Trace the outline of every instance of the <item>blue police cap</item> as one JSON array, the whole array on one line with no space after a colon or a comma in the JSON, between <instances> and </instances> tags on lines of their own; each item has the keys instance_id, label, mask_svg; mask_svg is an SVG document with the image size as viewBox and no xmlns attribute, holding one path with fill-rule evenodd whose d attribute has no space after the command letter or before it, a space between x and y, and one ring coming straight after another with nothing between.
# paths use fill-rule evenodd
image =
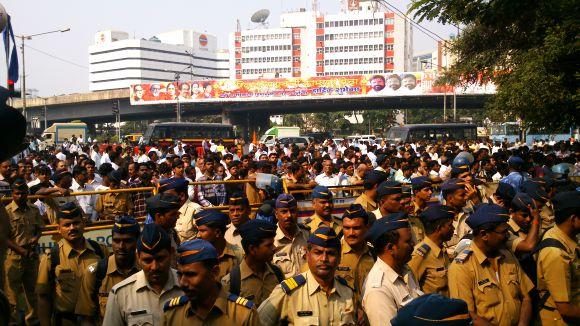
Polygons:
<instances>
[{"instance_id":1,"label":"blue police cap","mask_svg":"<svg viewBox=\"0 0 580 326\"><path fill-rule=\"evenodd\" d=\"M470 170L470 166L468 165L461 165L457 166L452 166L451 171L452 174L460 174L471 171Z\"/></svg>"},{"instance_id":2,"label":"blue police cap","mask_svg":"<svg viewBox=\"0 0 580 326\"><path fill-rule=\"evenodd\" d=\"M361 204L351 204L345 211L343 215L343 219L345 218L354 219L358 218L362 218L366 221L368 221L369 216Z\"/></svg>"},{"instance_id":3,"label":"blue police cap","mask_svg":"<svg viewBox=\"0 0 580 326\"><path fill-rule=\"evenodd\" d=\"M247 222L241 225L238 229L242 239L250 242L254 242L259 241L263 239L274 237L276 234L276 225L272 223L265 220L258 220L254 219Z\"/></svg>"},{"instance_id":4,"label":"blue police cap","mask_svg":"<svg viewBox=\"0 0 580 326\"><path fill-rule=\"evenodd\" d=\"M556 194L552 200L553 205L556 212L565 210L570 209L576 209L580 208L580 193L577 189L576 191L571 191L563 192Z\"/></svg>"},{"instance_id":5,"label":"blue police cap","mask_svg":"<svg viewBox=\"0 0 580 326\"><path fill-rule=\"evenodd\" d=\"M385 154L381 154L376 157L376 161L375 161L379 166L383 164L388 158L389 157Z\"/></svg>"},{"instance_id":6,"label":"blue police cap","mask_svg":"<svg viewBox=\"0 0 580 326\"><path fill-rule=\"evenodd\" d=\"M181 207L179 197L171 194L161 193L154 196L150 197L145 200L146 204L147 210L153 214L157 212L166 210L177 209Z\"/></svg>"},{"instance_id":7,"label":"blue police cap","mask_svg":"<svg viewBox=\"0 0 580 326\"><path fill-rule=\"evenodd\" d=\"M172 190L174 189L178 191L186 191L189 184L188 180L184 178L167 178L165 179L161 179L159 182L158 189L161 193L165 191Z\"/></svg>"},{"instance_id":8,"label":"blue police cap","mask_svg":"<svg viewBox=\"0 0 580 326\"><path fill-rule=\"evenodd\" d=\"M532 198L526 193L521 192L516 194L511 203L513 208L520 211L529 212L529 210L528 206L533 208L535 205Z\"/></svg>"},{"instance_id":9,"label":"blue police cap","mask_svg":"<svg viewBox=\"0 0 580 326\"><path fill-rule=\"evenodd\" d=\"M526 193L532 198L539 201L545 202L549 200L548 195L545 189L542 184L531 180L527 180L522 183L522 190Z\"/></svg>"},{"instance_id":10,"label":"blue police cap","mask_svg":"<svg viewBox=\"0 0 580 326\"><path fill-rule=\"evenodd\" d=\"M249 202L246 196L243 194L239 192L235 192L237 193L233 193L228 199L228 205L234 205L249 206Z\"/></svg>"},{"instance_id":11,"label":"blue police cap","mask_svg":"<svg viewBox=\"0 0 580 326\"><path fill-rule=\"evenodd\" d=\"M466 224L473 229L487 223L498 223L507 222L509 217L509 213L507 209L495 204L482 204L476 208L475 212L469 216L466 220Z\"/></svg>"},{"instance_id":12,"label":"blue police cap","mask_svg":"<svg viewBox=\"0 0 580 326\"><path fill-rule=\"evenodd\" d=\"M382 197L387 195L402 194L403 191L401 183L394 181L383 181L378 185L377 192L377 198L379 199Z\"/></svg>"},{"instance_id":13,"label":"blue police cap","mask_svg":"<svg viewBox=\"0 0 580 326\"><path fill-rule=\"evenodd\" d=\"M59 211L57 213L57 219L73 219L77 217L81 217L82 216L82 212L80 208L73 202L67 202L61 206Z\"/></svg>"},{"instance_id":14,"label":"blue police cap","mask_svg":"<svg viewBox=\"0 0 580 326\"><path fill-rule=\"evenodd\" d=\"M140 228L138 222L133 217L129 216L121 216L115 219L113 226L112 233L125 234L134 234L139 237L140 232Z\"/></svg>"},{"instance_id":15,"label":"blue police cap","mask_svg":"<svg viewBox=\"0 0 580 326\"><path fill-rule=\"evenodd\" d=\"M419 176L421 177L412 178L411 181L412 189L415 191L420 190L427 187L431 187L432 185L432 183L429 177L423 176Z\"/></svg>"},{"instance_id":16,"label":"blue police cap","mask_svg":"<svg viewBox=\"0 0 580 326\"><path fill-rule=\"evenodd\" d=\"M277 222L277 220L275 216L275 211L274 207L275 205L275 201L271 200L267 200L263 202L263 203L259 208L256 213L255 221L256 220L260 220L268 222L275 225Z\"/></svg>"},{"instance_id":17,"label":"blue police cap","mask_svg":"<svg viewBox=\"0 0 580 326\"><path fill-rule=\"evenodd\" d=\"M12 183L11 188L14 190L22 191L26 192L30 189L29 188L26 181L24 179L20 178L18 178Z\"/></svg>"},{"instance_id":18,"label":"blue police cap","mask_svg":"<svg viewBox=\"0 0 580 326\"><path fill-rule=\"evenodd\" d=\"M119 181L120 183L123 178L121 169L111 171L108 175L109 180L117 182L118 183Z\"/></svg>"},{"instance_id":19,"label":"blue police cap","mask_svg":"<svg viewBox=\"0 0 580 326\"><path fill-rule=\"evenodd\" d=\"M435 206L431 206L424 210L420 215L421 220L425 222L433 222L442 219L453 219L456 213L452 208L446 205L437 205Z\"/></svg>"},{"instance_id":20,"label":"blue police cap","mask_svg":"<svg viewBox=\"0 0 580 326\"><path fill-rule=\"evenodd\" d=\"M370 189L375 185L379 184L388 179L389 175L386 173L382 171L376 170L370 170L365 173L363 178L364 182L365 183L363 183L366 189Z\"/></svg>"},{"instance_id":21,"label":"blue police cap","mask_svg":"<svg viewBox=\"0 0 580 326\"><path fill-rule=\"evenodd\" d=\"M295 198L290 194L280 194L277 198L275 204L275 208L290 208L297 207L297 202Z\"/></svg>"},{"instance_id":22,"label":"blue police cap","mask_svg":"<svg viewBox=\"0 0 580 326\"><path fill-rule=\"evenodd\" d=\"M185 241L177 248L178 262L181 265L189 264L203 261L213 259L217 260L218 256L217 251L210 242L202 239L192 239L194 240Z\"/></svg>"},{"instance_id":23,"label":"blue police cap","mask_svg":"<svg viewBox=\"0 0 580 326\"><path fill-rule=\"evenodd\" d=\"M508 159L507 163L511 166L520 166L524 164L525 163L523 159L521 157L517 156L512 156Z\"/></svg>"},{"instance_id":24,"label":"blue police cap","mask_svg":"<svg viewBox=\"0 0 580 326\"><path fill-rule=\"evenodd\" d=\"M324 186L317 186L313 189L312 194L312 199L317 199L315 198L322 199L332 200L333 196L332 192L326 187Z\"/></svg>"},{"instance_id":25,"label":"blue police cap","mask_svg":"<svg viewBox=\"0 0 580 326\"><path fill-rule=\"evenodd\" d=\"M197 226L207 225L211 227L226 227L230 222L229 216L225 214L218 210L210 209L206 210L203 210L194 215L195 222Z\"/></svg>"},{"instance_id":26,"label":"blue police cap","mask_svg":"<svg viewBox=\"0 0 580 326\"><path fill-rule=\"evenodd\" d=\"M448 298L439 294L426 294L413 300L399 310L396 316L391 321L391 325L394 326L419 325L419 326L426 325L461 326L471 324L471 320L466 302L462 300Z\"/></svg>"},{"instance_id":27,"label":"blue police cap","mask_svg":"<svg viewBox=\"0 0 580 326\"><path fill-rule=\"evenodd\" d=\"M455 191L461 189L465 189L465 181L461 179L453 178L455 179L450 179L444 182L441 187L441 191L444 192L448 192Z\"/></svg>"},{"instance_id":28,"label":"blue police cap","mask_svg":"<svg viewBox=\"0 0 580 326\"><path fill-rule=\"evenodd\" d=\"M144 252L153 255L164 249L171 249L171 241L166 231L160 226L157 224L153 223L144 225L141 235L137 244L137 250L140 252Z\"/></svg>"},{"instance_id":29,"label":"blue police cap","mask_svg":"<svg viewBox=\"0 0 580 326\"><path fill-rule=\"evenodd\" d=\"M367 232L365 238L375 246L377 240L384 234L390 231L402 228L409 228L410 226L408 221L407 214L401 212L388 215L375 221Z\"/></svg>"},{"instance_id":30,"label":"blue police cap","mask_svg":"<svg viewBox=\"0 0 580 326\"><path fill-rule=\"evenodd\" d=\"M511 202L515 196L516 195L516 191L510 184L506 183L503 183L499 182L497 188L495 192L495 195L501 199L507 202Z\"/></svg>"},{"instance_id":31,"label":"blue police cap","mask_svg":"<svg viewBox=\"0 0 580 326\"><path fill-rule=\"evenodd\" d=\"M325 226L317 228L309 237L308 243L311 244L327 248L336 248L340 251L341 245L339 238L333 229Z\"/></svg>"}]
</instances>

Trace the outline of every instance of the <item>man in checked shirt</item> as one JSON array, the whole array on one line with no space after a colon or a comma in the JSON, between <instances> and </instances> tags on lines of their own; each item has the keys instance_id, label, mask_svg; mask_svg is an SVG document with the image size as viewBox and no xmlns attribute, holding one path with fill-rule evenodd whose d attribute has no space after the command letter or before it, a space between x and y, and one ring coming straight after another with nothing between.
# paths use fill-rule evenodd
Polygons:
<instances>
[{"instance_id":1,"label":"man in checked shirt","mask_svg":"<svg viewBox=\"0 0 580 326\"><path fill-rule=\"evenodd\" d=\"M152 187L153 183L151 182L152 176L151 170L148 163L144 162L145 163L135 163L136 167L135 167L138 172L138 177L136 181L128 186L131 188ZM146 207L145 200L153 195L151 191L141 191L139 192L135 192L130 195L132 199L134 207L134 217L142 217L146 216Z\"/></svg>"},{"instance_id":2,"label":"man in checked shirt","mask_svg":"<svg viewBox=\"0 0 580 326\"><path fill-rule=\"evenodd\" d=\"M210 184L208 185L200 185L199 187L198 196L199 204L204 207L215 206L221 206L225 204L226 195L225 184ZM211 158L206 158L204 165L205 169L204 174L196 180L200 182L207 181L218 181L223 179L219 176L215 173L214 164L214 160Z\"/></svg>"}]
</instances>

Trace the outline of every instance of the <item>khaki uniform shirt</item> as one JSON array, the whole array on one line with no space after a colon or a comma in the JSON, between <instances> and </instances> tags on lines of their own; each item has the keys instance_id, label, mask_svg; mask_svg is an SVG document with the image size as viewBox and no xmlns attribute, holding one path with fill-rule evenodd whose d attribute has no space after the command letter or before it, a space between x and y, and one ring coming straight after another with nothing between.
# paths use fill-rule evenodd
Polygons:
<instances>
[{"instance_id":1,"label":"khaki uniform shirt","mask_svg":"<svg viewBox=\"0 0 580 326\"><path fill-rule=\"evenodd\" d=\"M427 294L434 293L438 293L444 296L449 296L447 274L450 263L448 256L445 250L439 246L427 236L423 241L416 246L411 259L408 265L418 282L422 291Z\"/></svg>"},{"instance_id":2,"label":"khaki uniform shirt","mask_svg":"<svg viewBox=\"0 0 580 326\"><path fill-rule=\"evenodd\" d=\"M244 258L240 264L240 296L254 302L256 306L259 306L271 293L275 286L279 284L279 282L274 272L271 267L267 265L265 272L261 275L256 274L248 265ZM221 279L221 283L226 291L229 291L231 280L231 274L228 274Z\"/></svg>"},{"instance_id":3,"label":"khaki uniform shirt","mask_svg":"<svg viewBox=\"0 0 580 326\"><path fill-rule=\"evenodd\" d=\"M229 244L231 243L226 243L224 250L218 258L219 263L220 271L218 278L220 280L226 275L230 273L233 266L240 264L243 259L243 250L239 247L235 245Z\"/></svg>"},{"instance_id":4,"label":"khaki uniform shirt","mask_svg":"<svg viewBox=\"0 0 580 326\"><path fill-rule=\"evenodd\" d=\"M448 274L450 297L464 300L467 304L470 311L496 325L516 325L519 320L521 305L523 298L533 288L533 284L521 268L515 256L508 250L500 250L501 255L496 258L498 269L497 274L489 260L473 241L469 248L463 252L452 262ZM471 251L470 255L465 253Z\"/></svg>"},{"instance_id":5,"label":"khaki uniform shirt","mask_svg":"<svg viewBox=\"0 0 580 326\"><path fill-rule=\"evenodd\" d=\"M202 208L199 204L192 202L188 199L182 206L179 210L180 215L176 223L175 230L179 238L181 243L192 239L196 237L197 233L197 227L194 220L193 215L199 212Z\"/></svg>"},{"instance_id":6,"label":"khaki uniform shirt","mask_svg":"<svg viewBox=\"0 0 580 326\"><path fill-rule=\"evenodd\" d=\"M537 266L538 283L537 287L540 293L540 297L544 296L547 291L550 294L544 306L549 308L540 310L540 317L543 325L566 325L558 311L559 310L551 310L556 308L555 302L570 303L577 307L580 303L580 266L578 256L579 246L577 242L566 234L557 225L546 232L543 239L555 239L564 245L565 250L553 247L549 247L541 250L538 255Z\"/></svg>"},{"instance_id":7,"label":"khaki uniform shirt","mask_svg":"<svg viewBox=\"0 0 580 326\"><path fill-rule=\"evenodd\" d=\"M510 250L512 253L516 254L516 249L519 244L525 239L527 235L526 234L521 228L514 220L510 218L507 222L510 228L509 236L507 241L506 244L506 248Z\"/></svg>"},{"instance_id":8,"label":"khaki uniform shirt","mask_svg":"<svg viewBox=\"0 0 580 326\"><path fill-rule=\"evenodd\" d=\"M83 316L95 316L104 317L106 305L108 300L109 293L113 286L119 283L128 277L136 273L140 270L135 261L135 264L128 274L124 274L118 269L116 263L115 256L112 255L107 258L108 262L107 269L104 277L101 281L100 287L95 289L97 278L97 263L92 264L84 271L80 288L78 299L74 313ZM97 294L97 302L93 301L95 300L94 294Z\"/></svg>"},{"instance_id":9,"label":"khaki uniform shirt","mask_svg":"<svg viewBox=\"0 0 580 326\"><path fill-rule=\"evenodd\" d=\"M453 235L451 239L445 243L445 247L448 255L451 259L455 257L455 248L459 242L465 235L471 231L471 228L467 225L466 220L470 215L465 212L461 212L457 214L453 221L454 231Z\"/></svg>"},{"instance_id":10,"label":"khaki uniform shirt","mask_svg":"<svg viewBox=\"0 0 580 326\"><path fill-rule=\"evenodd\" d=\"M322 326L339 325L355 325L353 298L353 292L349 287L340 283L335 279L333 287L329 295L323 290L310 271L300 274L306 279L306 283L297 287L288 294L285 293L280 285L276 286L270 297L259 306L258 311L262 325L276 325L288 323L286 325L318 325Z\"/></svg>"},{"instance_id":11,"label":"khaki uniform shirt","mask_svg":"<svg viewBox=\"0 0 580 326\"><path fill-rule=\"evenodd\" d=\"M387 264L379 258L375 263L368 275L364 287L362 304L370 325L383 325L391 322L389 321L396 316L398 310L409 302L423 294L411 271L407 269L401 276L396 272Z\"/></svg>"},{"instance_id":12,"label":"khaki uniform shirt","mask_svg":"<svg viewBox=\"0 0 580 326\"><path fill-rule=\"evenodd\" d=\"M312 233L321 226L324 226L331 227L335 232L338 235L342 233L342 222L338 219L334 217L331 217L331 220L328 222L324 220L319 216L315 213L310 217L306 220L304 222L306 226L310 228L310 232L312 232Z\"/></svg>"},{"instance_id":13,"label":"khaki uniform shirt","mask_svg":"<svg viewBox=\"0 0 580 326\"><path fill-rule=\"evenodd\" d=\"M413 239L415 244L417 244L422 241L425 237L424 225L419 217L423 210L414 200L413 203L413 213L409 217L409 222Z\"/></svg>"},{"instance_id":14,"label":"khaki uniform shirt","mask_svg":"<svg viewBox=\"0 0 580 326\"><path fill-rule=\"evenodd\" d=\"M160 325L194 325L221 326L232 325L249 326L260 325L259 318L255 308L249 308L245 305L230 300L226 291L221 289L219 295L207 317L204 318L196 313L194 305L190 300L182 305L170 308L164 312Z\"/></svg>"},{"instance_id":15,"label":"khaki uniform shirt","mask_svg":"<svg viewBox=\"0 0 580 326\"><path fill-rule=\"evenodd\" d=\"M369 197L364 193L355 199L354 204L358 204L362 205L366 212L371 212L377 209L378 207L377 203Z\"/></svg>"},{"instance_id":16,"label":"khaki uniform shirt","mask_svg":"<svg viewBox=\"0 0 580 326\"><path fill-rule=\"evenodd\" d=\"M68 241L63 239L58 242L59 250L59 265L57 265L54 272L56 280L51 279L51 255L49 251L41 257L37 282L36 287L36 293L44 295L52 296L54 307L54 311L58 312L73 313L77 303L83 272L91 265L102 259L96 254L95 250L87 240L85 240L85 250L78 251L72 247ZM105 257L108 257L108 249L102 244L101 249Z\"/></svg>"},{"instance_id":17,"label":"khaki uniform shirt","mask_svg":"<svg viewBox=\"0 0 580 326\"><path fill-rule=\"evenodd\" d=\"M547 231L555 225L555 219L553 205L550 200L541 208L540 213L541 224L540 227L540 235L544 234Z\"/></svg>"},{"instance_id":18,"label":"khaki uniform shirt","mask_svg":"<svg viewBox=\"0 0 580 326\"><path fill-rule=\"evenodd\" d=\"M133 210L134 208L130 193L106 193L98 196L95 206L95 210L99 213L99 220L114 220L116 217L124 215L133 215Z\"/></svg>"},{"instance_id":19,"label":"khaki uniform shirt","mask_svg":"<svg viewBox=\"0 0 580 326\"><path fill-rule=\"evenodd\" d=\"M338 266L336 274L346 280L348 284L354 291L355 297L359 300L362 292L364 281L375 263L375 260L370 252L370 248L365 244L364 248L361 253L353 250L343 238L341 241L341 258L340 265Z\"/></svg>"},{"instance_id":20,"label":"khaki uniform shirt","mask_svg":"<svg viewBox=\"0 0 580 326\"><path fill-rule=\"evenodd\" d=\"M230 223L227 227L224 237L228 243L235 245L241 248L242 248L241 242L242 238L239 232L236 227L232 224Z\"/></svg>"},{"instance_id":21,"label":"khaki uniform shirt","mask_svg":"<svg viewBox=\"0 0 580 326\"><path fill-rule=\"evenodd\" d=\"M136 273L114 286L110 292L103 321L103 325L151 325L155 326L160 324L163 313L163 305L172 298L185 295L179 286L177 274L174 269L170 269L168 281L159 295L150 286L143 271Z\"/></svg>"},{"instance_id":22,"label":"khaki uniform shirt","mask_svg":"<svg viewBox=\"0 0 580 326\"><path fill-rule=\"evenodd\" d=\"M8 230L8 239L12 240L17 245L21 247L28 247L30 249L29 245L32 238L41 235L42 219L39 211L37 207L27 202L25 207L21 208L13 201L5 207L8 214L9 221ZM8 249L8 254L17 254L12 249Z\"/></svg>"},{"instance_id":23,"label":"khaki uniform shirt","mask_svg":"<svg viewBox=\"0 0 580 326\"><path fill-rule=\"evenodd\" d=\"M301 273L302 269L306 264L306 257L307 241L310 233L302 226L299 224L292 240L288 238L278 226L274 239L275 253L273 259L273 263L279 267L280 267L286 278L296 275Z\"/></svg>"}]
</instances>

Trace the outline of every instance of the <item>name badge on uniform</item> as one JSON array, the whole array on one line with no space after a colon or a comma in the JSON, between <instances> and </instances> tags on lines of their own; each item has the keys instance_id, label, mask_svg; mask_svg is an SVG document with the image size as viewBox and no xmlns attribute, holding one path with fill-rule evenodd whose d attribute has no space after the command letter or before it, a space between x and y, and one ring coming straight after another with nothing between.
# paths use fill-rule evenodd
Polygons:
<instances>
[{"instance_id":1,"label":"name badge on uniform","mask_svg":"<svg viewBox=\"0 0 580 326\"><path fill-rule=\"evenodd\" d=\"M339 271L350 271L350 267L348 266L340 266L336 269Z\"/></svg>"},{"instance_id":2,"label":"name badge on uniform","mask_svg":"<svg viewBox=\"0 0 580 326\"><path fill-rule=\"evenodd\" d=\"M311 311L298 311L297 314L300 317L312 316L313 314L313 312Z\"/></svg>"},{"instance_id":3,"label":"name badge on uniform","mask_svg":"<svg viewBox=\"0 0 580 326\"><path fill-rule=\"evenodd\" d=\"M446 270L445 269L445 267L441 267L436 269L437 272L442 271Z\"/></svg>"},{"instance_id":4,"label":"name badge on uniform","mask_svg":"<svg viewBox=\"0 0 580 326\"><path fill-rule=\"evenodd\" d=\"M478 280L478 285L481 286L490 282L490 281L487 277L486 279L479 281Z\"/></svg>"},{"instance_id":5,"label":"name badge on uniform","mask_svg":"<svg viewBox=\"0 0 580 326\"><path fill-rule=\"evenodd\" d=\"M289 255L285 252L278 252L280 253L276 253L275 256L280 257Z\"/></svg>"},{"instance_id":6,"label":"name badge on uniform","mask_svg":"<svg viewBox=\"0 0 580 326\"><path fill-rule=\"evenodd\" d=\"M153 315L154 314L149 313L145 310L139 310L141 311L130 312L128 317L127 320L127 325L144 326L150 326L154 324Z\"/></svg>"}]
</instances>

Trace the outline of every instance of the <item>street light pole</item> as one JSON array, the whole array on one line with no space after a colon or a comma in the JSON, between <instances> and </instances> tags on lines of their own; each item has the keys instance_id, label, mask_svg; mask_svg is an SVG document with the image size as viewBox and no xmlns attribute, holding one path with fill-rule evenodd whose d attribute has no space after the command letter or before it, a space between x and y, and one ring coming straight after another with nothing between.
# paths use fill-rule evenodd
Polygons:
<instances>
[{"instance_id":1,"label":"street light pole","mask_svg":"<svg viewBox=\"0 0 580 326\"><path fill-rule=\"evenodd\" d=\"M61 33L70 31L70 27L69 28L56 30L40 33L28 35L23 35L17 36L21 41L21 46L22 68L22 81L21 90L22 108L22 112L26 122L27 121L26 102L26 81L25 58L25 40L30 40L34 37L42 35L60 32ZM28 126L28 121L27 124Z\"/></svg>"},{"instance_id":2,"label":"street light pole","mask_svg":"<svg viewBox=\"0 0 580 326\"><path fill-rule=\"evenodd\" d=\"M46 98L44 98L44 128L46 131L47 127L47 113Z\"/></svg>"}]
</instances>

